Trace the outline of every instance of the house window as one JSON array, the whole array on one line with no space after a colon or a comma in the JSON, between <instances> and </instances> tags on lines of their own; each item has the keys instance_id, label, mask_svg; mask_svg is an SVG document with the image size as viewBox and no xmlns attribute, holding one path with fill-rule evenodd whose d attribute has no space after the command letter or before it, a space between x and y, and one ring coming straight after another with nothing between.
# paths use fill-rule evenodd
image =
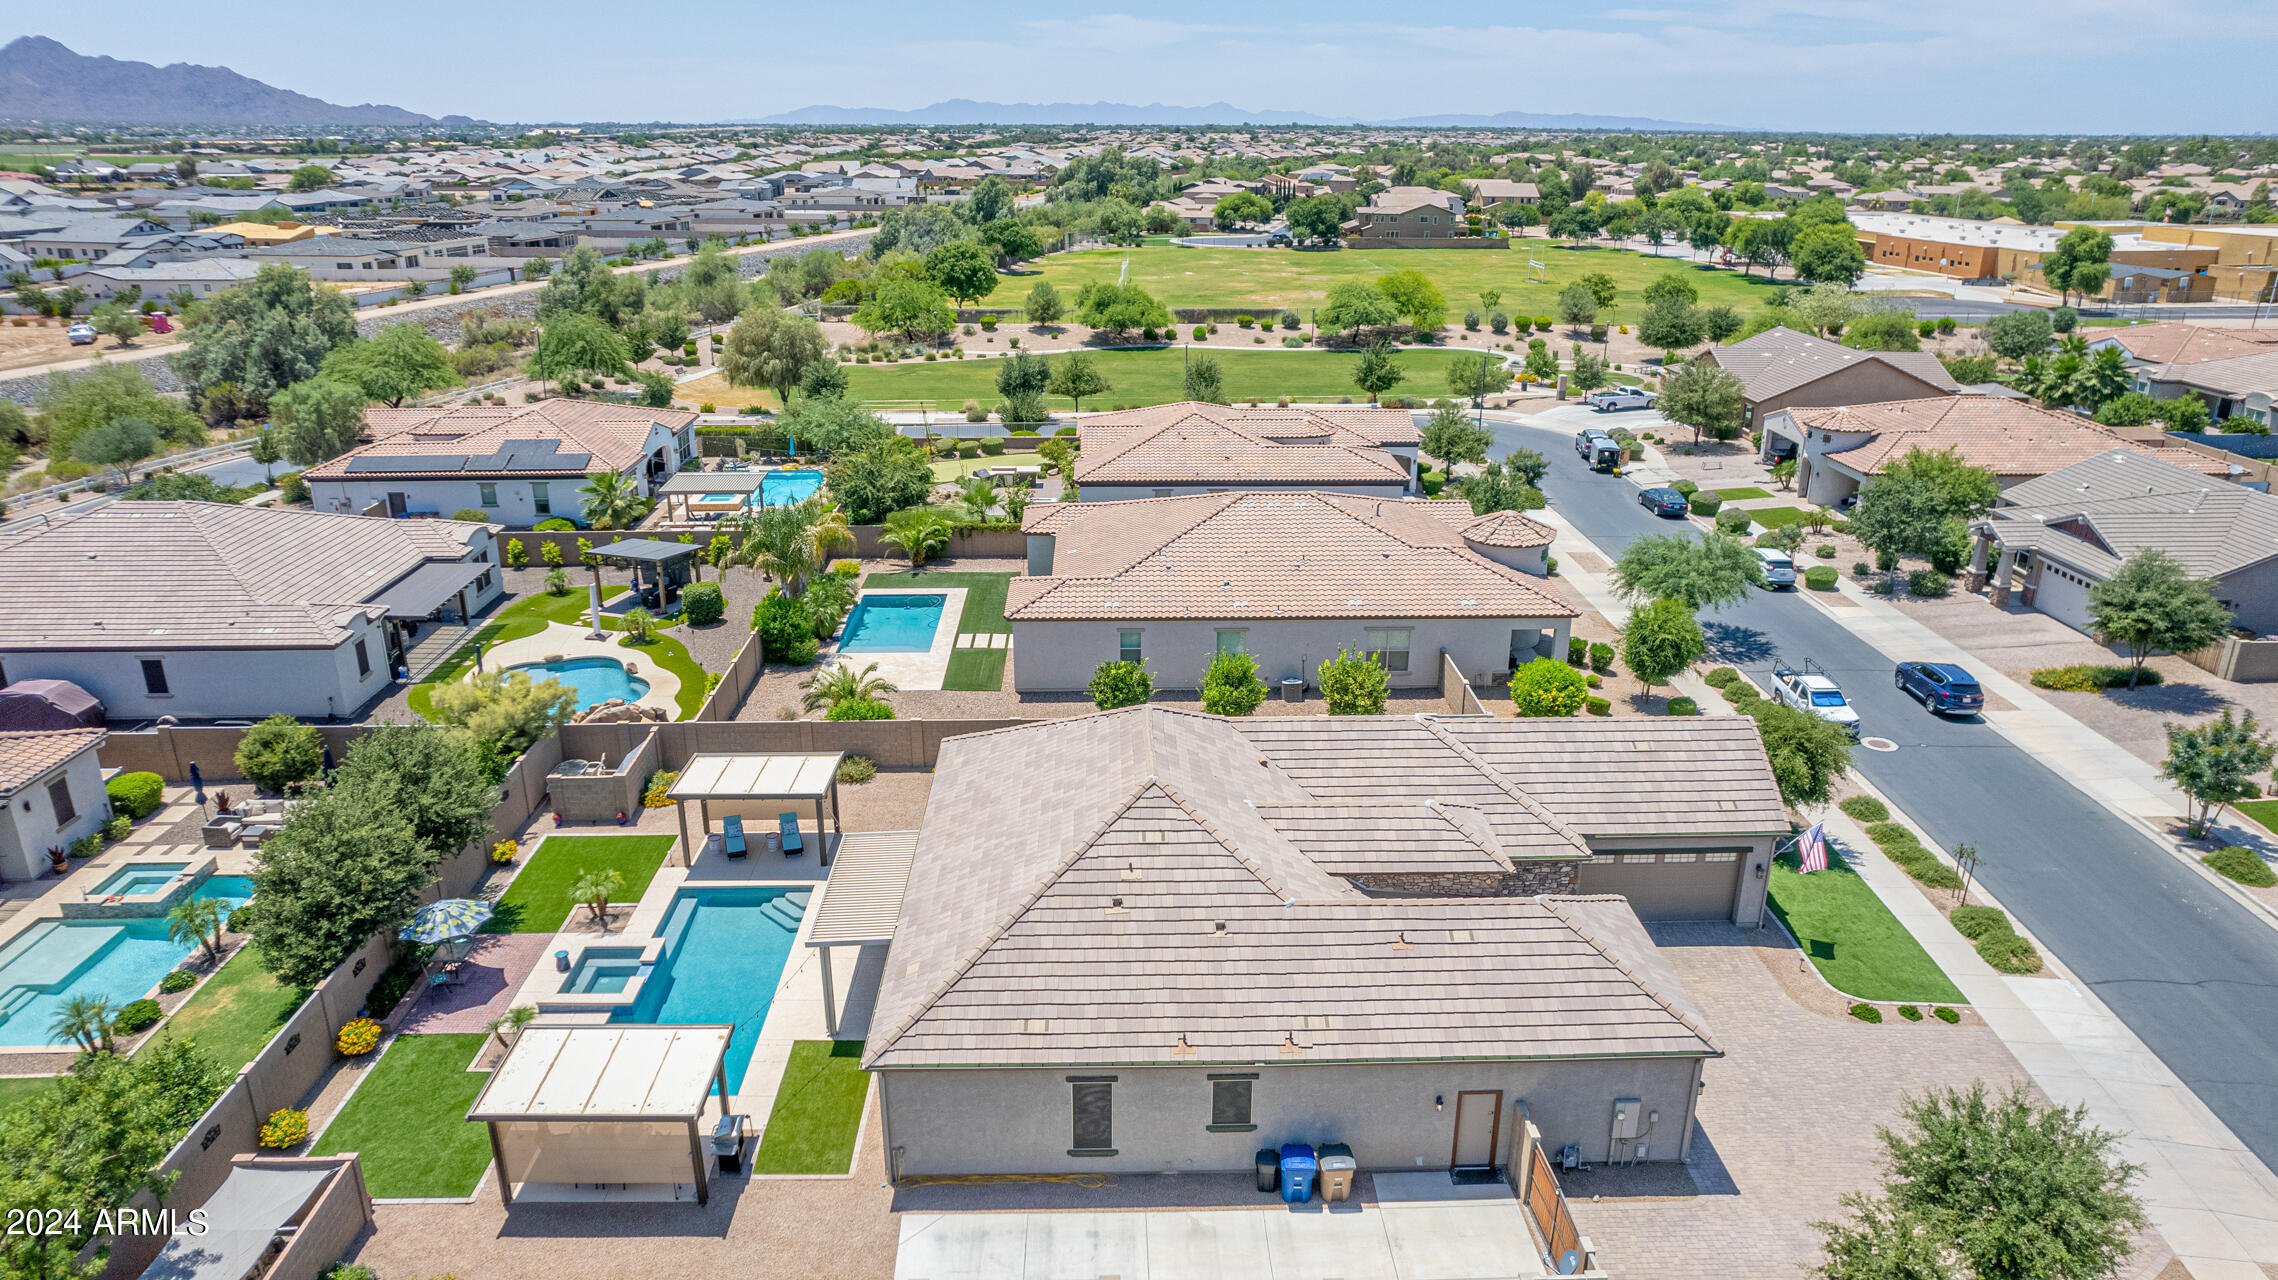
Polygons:
<instances>
[{"instance_id":1,"label":"house window","mask_svg":"<svg viewBox=\"0 0 2278 1280\"><path fill-rule=\"evenodd\" d=\"M170 696L170 690L163 660L146 658L139 661L148 694L154 696Z\"/></svg>"},{"instance_id":2,"label":"house window","mask_svg":"<svg viewBox=\"0 0 2278 1280\"><path fill-rule=\"evenodd\" d=\"M486 570L477 576L474 584L478 594L486 593L491 589L492 576L490 571Z\"/></svg>"},{"instance_id":3,"label":"house window","mask_svg":"<svg viewBox=\"0 0 2278 1280\"><path fill-rule=\"evenodd\" d=\"M59 830L73 821L78 815L65 779L58 779L48 784L48 796L56 817L57 825Z\"/></svg>"},{"instance_id":4,"label":"house window","mask_svg":"<svg viewBox=\"0 0 2278 1280\"><path fill-rule=\"evenodd\" d=\"M1726 851L1710 851L1704 855L1704 861L1710 863L1729 863L1738 860L1738 851Z\"/></svg>"},{"instance_id":5,"label":"house window","mask_svg":"<svg viewBox=\"0 0 2278 1280\"><path fill-rule=\"evenodd\" d=\"M1216 632L1215 654L1221 656L1244 653L1246 631L1241 629L1224 629Z\"/></svg>"},{"instance_id":6,"label":"house window","mask_svg":"<svg viewBox=\"0 0 2278 1280\"><path fill-rule=\"evenodd\" d=\"M1142 661L1142 643L1143 631L1135 629L1119 630L1119 661L1137 664Z\"/></svg>"},{"instance_id":7,"label":"house window","mask_svg":"<svg viewBox=\"0 0 2278 1280\"><path fill-rule=\"evenodd\" d=\"M362 637L358 637L354 642L353 647L357 663L360 678L368 677L372 670L366 640Z\"/></svg>"},{"instance_id":8,"label":"house window","mask_svg":"<svg viewBox=\"0 0 2278 1280\"><path fill-rule=\"evenodd\" d=\"M1365 631L1365 645L1369 652L1379 660L1387 672L1404 672L1409 670L1410 658L1410 630L1405 628L1370 628Z\"/></svg>"},{"instance_id":9,"label":"house window","mask_svg":"<svg viewBox=\"0 0 2278 1280\"><path fill-rule=\"evenodd\" d=\"M1155 498L1167 498L1172 496L1172 490L1165 488L1158 488L1151 491L1151 496Z\"/></svg>"},{"instance_id":10,"label":"house window","mask_svg":"<svg viewBox=\"0 0 2278 1280\"><path fill-rule=\"evenodd\" d=\"M479 483L478 488L480 505L486 508L493 508L498 506L497 487L496 483Z\"/></svg>"},{"instance_id":11,"label":"house window","mask_svg":"<svg viewBox=\"0 0 2278 1280\"><path fill-rule=\"evenodd\" d=\"M1209 1076L1212 1092L1211 1119L1206 1129L1210 1132L1248 1132L1257 1128L1252 1121L1252 1097L1256 1073L1214 1075Z\"/></svg>"},{"instance_id":12,"label":"house window","mask_svg":"<svg viewBox=\"0 0 2278 1280\"><path fill-rule=\"evenodd\" d=\"M1072 1144L1068 1153L1072 1156L1111 1156L1117 1154L1112 1144L1112 1089L1115 1076L1101 1077L1070 1077L1072 1114Z\"/></svg>"},{"instance_id":13,"label":"house window","mask_svg":"<svg viewBox=\"0 0 2278 1280\"><path fill-rule=\"evenodd\" d=\"M531 495L535 512L541 515L548 515L551 511L549 485L544 482L534 482L531 487Z\"/></svg>"}]
</instances>

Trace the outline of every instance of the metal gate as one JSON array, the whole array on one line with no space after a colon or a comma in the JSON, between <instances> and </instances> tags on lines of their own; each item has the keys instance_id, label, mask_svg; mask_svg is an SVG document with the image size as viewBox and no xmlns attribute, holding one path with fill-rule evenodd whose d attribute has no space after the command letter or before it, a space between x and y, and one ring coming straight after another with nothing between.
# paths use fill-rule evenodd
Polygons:
<instances>
[{"instance_id":1,"label":"metal gate","mask_svg":"<svg viewBox=\"0 0 2278 1280\"><path fill-rule=\"evenodd\" d=\"M1528 1212L1545 1247L1545 1259L1553 1273L1567 1274L1561 1263L1571 1250L1579 1260L1580 1252L1579 1237L1554 1171L1541 1146L1537 1144L1532 1148L1523 1197Z\"/></svg>"}]
</instances>

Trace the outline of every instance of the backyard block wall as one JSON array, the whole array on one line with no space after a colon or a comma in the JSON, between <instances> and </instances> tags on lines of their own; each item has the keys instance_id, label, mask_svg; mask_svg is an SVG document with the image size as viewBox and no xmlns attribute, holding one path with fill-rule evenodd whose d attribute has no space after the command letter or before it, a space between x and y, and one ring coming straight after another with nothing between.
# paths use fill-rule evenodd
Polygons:
<instances>
[{"instance_id":1,"label":"backyard block wall","mask_svg":"<svg viewBox=\"0 0 2278 1280\"><path fill-rule=\"evenodd\" d=\"M931 768L943 739L1025 724L1028 719L996 719L851 722L804 721L565 725L553 739L570 758L616 758L637 748L643 736L653 729L662 758L652 767L679 771L693 755L701 753L794 753L840 751L867 756L882 768Z\"/></svg>"}]
</instances>

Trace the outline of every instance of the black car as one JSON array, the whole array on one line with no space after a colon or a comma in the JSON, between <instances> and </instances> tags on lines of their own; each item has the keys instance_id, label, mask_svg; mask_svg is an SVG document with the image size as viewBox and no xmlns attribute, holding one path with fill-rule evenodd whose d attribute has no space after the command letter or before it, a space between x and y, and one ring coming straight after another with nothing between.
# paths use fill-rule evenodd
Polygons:
<instances>
[{"instance_id":1,"label":"black car","mask_svg":"<svg viewBox=\"0 0 2278 1280\"><path fill-rule=\"evenodd\" d=\"M1642 489L1639 494L1639 501L1646 509L1660 516L1684 517L1689 508L1687 497L1681 492L1671 488L1657 487Z\"/></svg>"},{"instance_id":2,"label":"black car","mask_svg":"<svg viewBox=\"0 0 2278 1280\"><path fill-rule=\"evenodd\" d=\"M1930 662L1905 662L1896 666L1895 681L1898 690L1916 697L1930 712L1943 715L1971 715L1980 713L1984 706L1983 690L1974 677L1959 665Z\"/></svg>"}]
</instances>

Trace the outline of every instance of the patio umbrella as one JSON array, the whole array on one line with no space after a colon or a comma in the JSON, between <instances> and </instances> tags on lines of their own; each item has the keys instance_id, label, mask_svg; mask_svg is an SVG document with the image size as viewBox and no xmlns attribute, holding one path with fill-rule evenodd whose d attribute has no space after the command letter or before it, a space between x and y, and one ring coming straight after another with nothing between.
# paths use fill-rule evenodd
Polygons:
<instances>
[{"instance_id":1,"label":"patio umbrella","mask_svg":"<svg viewBox=\"0 0 2278 1280\"><path fill-rule=\"evenodd\" d=\"M412 923L399 932L400 939L422 943L435 943L472 934L491 917L494 908L487 902L465 899L446 899L420 908Z\"/></svg>"}]
</instances>

